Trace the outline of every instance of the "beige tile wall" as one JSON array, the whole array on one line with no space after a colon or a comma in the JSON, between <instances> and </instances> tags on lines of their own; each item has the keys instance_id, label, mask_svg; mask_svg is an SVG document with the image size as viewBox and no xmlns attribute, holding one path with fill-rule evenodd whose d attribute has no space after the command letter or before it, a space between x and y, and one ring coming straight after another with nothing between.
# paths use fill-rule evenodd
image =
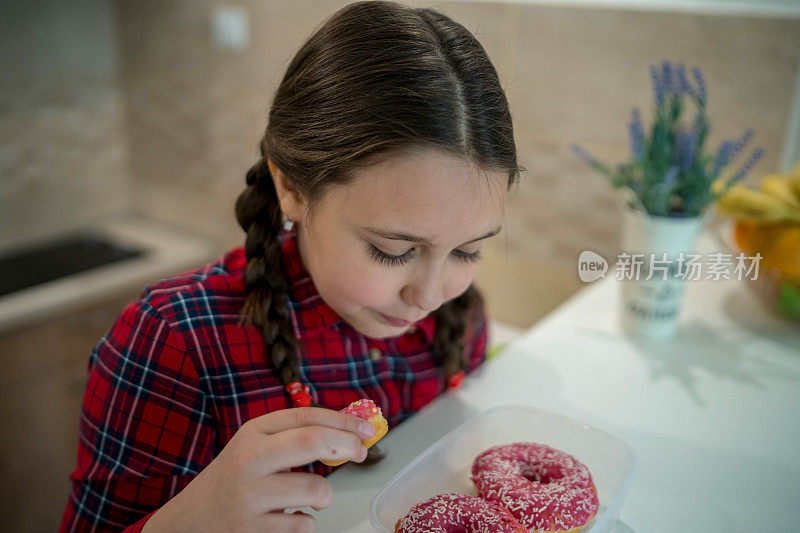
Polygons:
<instances>
[{"instance_id":1,"label":"beige tile wall","mask_svg":"<svg viewBox=\"0 0 800 533\"><path fill-rule=\"evenodd\" d=\"M777 168L800 52L800 21L495 3L417 1L414 5L439 7L476 34L497 66L511 103L520 160L529 170L507 204L506 231L488 254L478 278L479 285L490 288L490 305L498 317L526 327L550 307L525 306L526 302L558 301L581 286L573 269L579 252L590 248L610 258L616 254L619 227L618 198L607 184L568 152L569 143L577 141L611 163L628 154L626 123L635 104L649 117L650 101L649 66L666 58L703 68L708 80L714 129L710 139L712 147L752 126L756 131L755 141L767 151L755 174ZM121 42L122 92L125 98L136 206L153 217L215 236L220 252L244 240L231 212L248 167L255 160L271 97L292 54L323 19L347 2L330 0L264 1L240 1L251 17L251 44L241 53L221 52L212 47L208 21L213 2L118 2Z\"/></svg>"},{"instance_id":2,"label":"beige tile wall","mask_svg":"<svg viewBox=\"0 0 800 533\"><path fill-rule=\"evenodd\" d=\"M111 216L132 207L127 159L128 146L117 80L116 28L113 4L107 0L78 0L68 3L55 0L36 2L11 2L3 4L0 16L0 33L4 36L0 50L0 250Z\"/></svg>"},{"instance_id":3,"label":"beige tile wall","mask_svg":"<svg viewBox=\"0 0 800 533\"><path fill-rule=\"evenodd\" d=\"M215 238L219 253L242 242L243 236L235 221L232 208L248 167L255 159L271 96L295 50L322 20L346 3L338 0L240 1L250 15L251 43L240 53L218 51L211 43L209 17L216 4L208 0L139 1L81 0L68 9L55 0L7 13L14 45L3 49L0 60L6 72L0 81L0 246L58 231L91 220L103 220L129 209ZM520 160L529 170L509 200L504 233L482 267L478 283L509 293L503 286L520 284L509 272L531 281L518 298L522 301L541 300L543 294L567 294L579 287L573 268L577 254L588 247L610 257L616 252L619 223L616 194L567 150L575 140L611 163L627 155L626 123L633 104L649 115L650 89L648 66L666 58L702 67L709 80L713 146L751 126L767 154L752 178L777 167L800 51L800 21L547 6L521 3L433 2L415 1L415 5L436 6L475 32L496 64L511 103ZM517 322L526 326L542 309ZM39 38L30 36L34 27L42 28Z\"/></svg>"},{"instance_id":4,"label":"beige tile wall","mask_svg":"<svg viewBox=\"0 0 800 533\"><path fill-rule=\"evenodd\" d=\"M665 58L703 67L709 81L713 121L712 144L754 127L757 141L768 152L758 171L776 168L800 52L800 21L509 4L438 1L437 6L476 33L497 65L512 105L520 158L529 171L507 207L508 256L547 262L569 269L579 251L591 246L607 254L615 249L617 232L616 198L599 176L594 175L568 152L569 142L577 141L613 162L627 154L626 124L632 105L639 105L648 116L650 97L648 66ZM251 16L251 44L243 53L219 52L211 45L208 25L211 2L119 2L122 69L137 206L155 217L217 236L221 249L240 243L243 236L230 213L248 166L254 161L270 98L291 55L313 28L344 2L303 0L292 2L242 2Z\"/></svg>"}]
</instances>

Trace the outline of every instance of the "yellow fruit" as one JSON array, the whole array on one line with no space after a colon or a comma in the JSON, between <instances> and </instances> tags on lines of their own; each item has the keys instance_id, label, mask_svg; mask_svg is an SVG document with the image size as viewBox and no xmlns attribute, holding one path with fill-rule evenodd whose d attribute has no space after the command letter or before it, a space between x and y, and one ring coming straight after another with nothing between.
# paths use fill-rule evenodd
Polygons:
<instances>
[{"instance_id":1,"label":"yellow fruit","mask_svg":"<svg viewBox=\"0 0 800 533\"><path fill-rule=\"evenodd\" d=\"M757 222L740 220L735 223L735 239L741 250L751 257L760 252L762 257L760 265L764 268L775 268L786 274L791 278L800 277L800 226L781 224L764 224Z\"/></svg>"},{"instance_id":2,"label":"yellow fruit","mask_svg":"<svg viewBox=\"0 0 800 533\"><path fill-rule=\"evenodd\" d=\"M795 197L800 201L800 162L798 162L791 173L788 178L790 188Z\"/></svg>"},{"instance_id":3,"label":"yellow fruit","mask_svg":"<svg viewBox=\"0 0 800 533\"><path fill-rule=\"evenodd\" d=\"M742 185L736 185L719 201L720 212L739 218L758 220L764 222L792 222L800 225L800 209L794 209L778 198L765 192L753 190Z\"/></svg>"},{"instance_id":4,"label":"yellow fruit","mask_svg":"<svg viewBox=\"0 0 800 533\"><path fill-rule=\"evenodd\" d=\"M779 174L773 174L762 178L761 185L761 190L766 193L778 198L783 201L788 205L795 209L800 209L800 195L796 194L791 181L787 176Z\"/></svg>"}]
</instances>

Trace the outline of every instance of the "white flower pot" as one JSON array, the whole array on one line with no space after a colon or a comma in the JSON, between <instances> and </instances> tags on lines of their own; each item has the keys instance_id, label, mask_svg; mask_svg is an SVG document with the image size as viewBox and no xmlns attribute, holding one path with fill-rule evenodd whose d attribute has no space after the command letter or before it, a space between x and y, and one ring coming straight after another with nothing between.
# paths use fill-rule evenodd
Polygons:
<instances>
[{"instance_id":1,"label":"white flower pot","mask_svg":"<svg viewBox=\"0 0 800 533\"><path fill-rule=\"evenodd\" d=\"M627 333L638 336L667 339L675 335L678 327L680 311L686 282L675 269L679 255L683 253L684 257L694 252L698 236L712 217L711 209L701 216L690 218L674 218L649 215L643 211L625 206L623 213L622 238L622 253L643 255L643 263L638 276L631 275L632 279L621 279L622 291L621 328ZM651 256L655 257L657 265L671 265L673 270L666 274L656 269L650 275ZM618 256L618 277L620 277L619 266Z\"/></svg>"}]
</instances>

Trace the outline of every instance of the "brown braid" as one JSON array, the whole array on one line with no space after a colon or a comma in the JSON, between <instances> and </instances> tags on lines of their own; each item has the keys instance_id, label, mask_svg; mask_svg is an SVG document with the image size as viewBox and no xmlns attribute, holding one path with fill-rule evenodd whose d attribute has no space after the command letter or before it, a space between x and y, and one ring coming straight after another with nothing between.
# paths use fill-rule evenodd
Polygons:
<instances>
[{"instance_id":1,"label":"brown braid","mask_svg":"<svg viewBox=\"0 0 800 533\"><path fill-rule=\"evenodd\" d=\"M477 321L483 311L483 299L479 290L472 284L466 291L456 298L448 302L435 311L436 325L434 337L434 357L436 361L443 369L447 377L453 376L461 371L470 369L468 357L472 354L466 350L465 342L467 320Z\"/></svg>"},{"instance_id":2,"label":"brown braid","mask_svg":"<svg viewBox=\"0 0 800 533\"><path fill-rule=\"evenodd\" d=\"M285 385L299 379L299 356L298 351L301 347L292 329L288 299L289 289L282 261L282 254L278 236L282 226L282 216L274 184L266 160L263 156L260 161L249 170L246 177L247 188L238 197L235 210L238 222L246 233L245 254L248 262L245 272L245 282L248 295L242 310L240 323L251 323L262 328L265 343L269 348L271 366L275 375Z\"/></svg>"},{"instance_id":3,"label":"brown braid","mask_svg":"<svg viewBox=\"0 0 800 533\"><path fill-rule=\"evenodd\" d=\"M307 201L310 214L332 185L347 185L358 171L402 151L434 147L469 159L483 170L506 172L509 190L524 169L518 164L510 112L497 73L481 45L466 28L432 9L417 9L384 0L350 3L321 25L294 55L273 98L267 127L260 145L261 160L247 172L247 187L236 201L236 217L247 235L245 247L248 263L246 271L247 297L242 310L243 320L259 326L263 332L273 372L284 385L298 379L302 344L294 337L288 305L288 289L277 236L281 228L281 214L276 192L266 161L268 157ZM479 319L483 306L479 291L471 286L463 294L435 310L434 357L448 377L468 368L465 346L469 325Z\"/></svg>"}]
</instances>

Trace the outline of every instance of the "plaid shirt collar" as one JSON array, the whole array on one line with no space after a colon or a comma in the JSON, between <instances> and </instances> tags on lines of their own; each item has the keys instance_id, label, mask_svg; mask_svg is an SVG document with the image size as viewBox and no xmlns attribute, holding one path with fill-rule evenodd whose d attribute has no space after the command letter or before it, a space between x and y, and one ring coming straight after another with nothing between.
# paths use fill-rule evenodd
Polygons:
<instances>
[{"instance_id":1,"label":"plaid shirt collar","mask_svg":"<svg viewBox=\"0 0 800 533\"><path fill-rule=\"evenodd\" d=\"M298 336L320 333L327 330L351 326L321 298L310 275L303 264L299 254L296 231L283 229L279 234L283 255L283 262L290 286L290 304L293 314L300 313L304 319L300 320L293 316L295 331ZM433 342L435 326L435 319L431 314L417 322L413 326L423 333L428 343ZM303 324L302 331L298 331L299 324Z\"/></svg>"}]
</instances>

